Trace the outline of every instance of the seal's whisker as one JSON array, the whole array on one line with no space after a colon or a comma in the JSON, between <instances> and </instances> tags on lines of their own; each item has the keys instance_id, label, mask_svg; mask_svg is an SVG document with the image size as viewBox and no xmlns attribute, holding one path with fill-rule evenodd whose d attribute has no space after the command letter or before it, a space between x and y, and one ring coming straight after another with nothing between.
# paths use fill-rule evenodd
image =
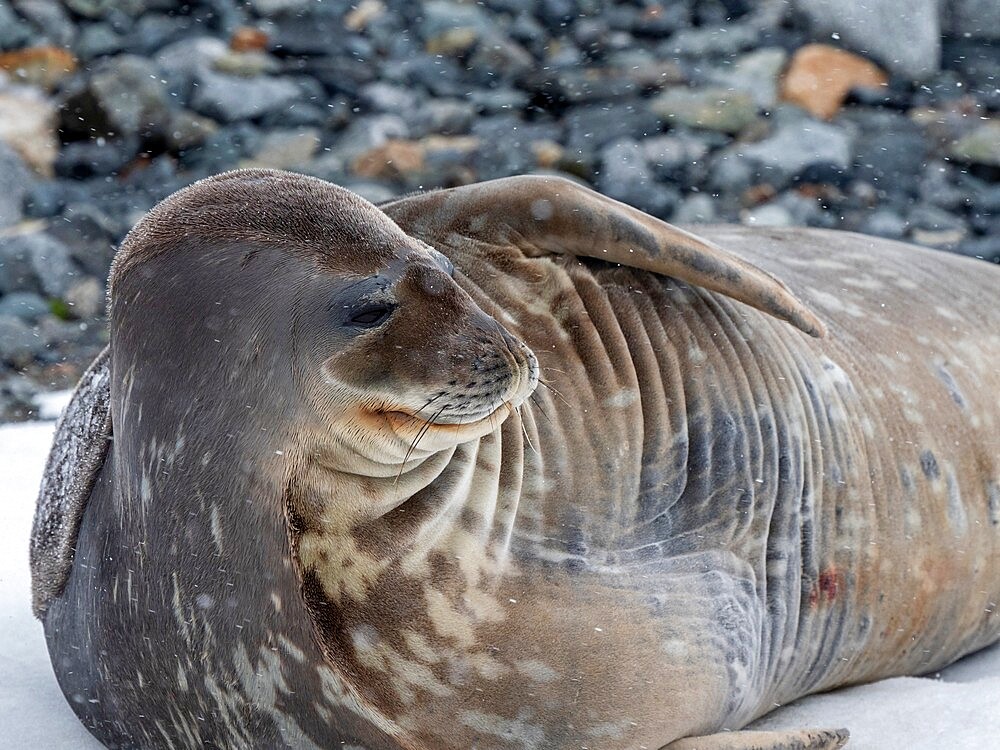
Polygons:
<instances>
[{"instance_id":1,"label":"seal's whisker","mask_svg":"<svg viewBox=\"0 0 1000 750\"><path fill-rule=\"evenodd\" d=\"M533 393L529 395L529 399L533 405L537 407L539 411L547 420L551 422L551 417L547 414L541 401L537 398L536 394Z\"/></svg>"},{"instance_id":2,"label":"seal's whisker","mask_svg":"<svg viewBox=\"0 0 1000 750\"><path fill-rule=\"evenodd\" d=\"M394 483L398 483L405 465L423 437L433 424L433 423L444 411L448 407L443 407L423 423L419 429L414 439L408 449L401 464Z\"/></svg>"},{"instance_id":3,"label":"seal's whisker","mask_svg":"<svg viewBox=\"0 0 1000 750\"><path fill-rule=\"evenodd\" d=\"M522 430L526 441L532 452L538 455L538 452L533 445L527 431L525 423L520 410L520 406L518 406L516 410L518 415Z\"/></svg>"},{"instance_id":4,"label":"seal's whisker","mask_svg":"<svg viewBox=\"0 0 1000 750\"><path fill-rule=\"evenodd\" d=\"M568 406L573 407L568 401L557 389L547 382L540 379L539 383L545 387L561 400Z\"/></svg>"},{"instance_id":5,"label":"seal's whisker","mask_svg":"<svg viewBox=\"0 0 1000 750\"><path fill-rule=\"evenodd\" d=\"M446 391L442 391L442 392L428 400L428 401L415 412L415 415L419 415L423 410L436 401L446 395Z\"/></svg>"}]
</instances>

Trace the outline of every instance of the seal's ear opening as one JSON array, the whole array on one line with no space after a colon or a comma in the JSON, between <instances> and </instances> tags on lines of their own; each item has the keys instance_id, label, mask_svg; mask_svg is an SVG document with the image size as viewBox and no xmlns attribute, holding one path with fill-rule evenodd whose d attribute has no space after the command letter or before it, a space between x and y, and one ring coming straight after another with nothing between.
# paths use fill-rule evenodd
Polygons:
<instances>
[{"instance_id":1,"label":"seal's ear opening","mask_svg":"<svg viewBox=\"0 0 1000 750\"><path fill-rule=\"evenodd\" d=\"M110 384L111 380L109 348L106 347L85 372L56 426L54 439L47 461L37 501L30 543L30 563L34 614L41 620L51 600L61 595L71 572L79 528L91 491L108 454L111 436Z\"/></svg>"},{"instance_id":2,"label":"seal's ear opening","mask_svg":"<svg viewBox=\"0 0 1000 750\"><path fill-rule=\"evenodd\" d=\"M404 198L381 206L382 210L407 232L432 243L457 234L490 243L509 242L519 247L527 255L564 254L589 257L661 274L726 295L789 323L813 336L822 337L826 334L825 324L778 279L710 242L561 177L518 176Z\"/></svg>"}]
</instances>

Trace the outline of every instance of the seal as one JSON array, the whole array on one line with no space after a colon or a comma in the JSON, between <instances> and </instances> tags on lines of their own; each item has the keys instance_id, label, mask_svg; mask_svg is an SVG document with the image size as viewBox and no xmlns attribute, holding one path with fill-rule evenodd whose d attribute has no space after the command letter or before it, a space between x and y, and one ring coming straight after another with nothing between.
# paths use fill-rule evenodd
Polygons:
<instances>
[{"instance_id":1,"label":"seal","mask_svg":"<svg viewBox=\"0 0 1000 750\"><path fill-rule=\"evenodd\" d=\"M80 719L108 747L617 748L817 750L842 746L847 731L735 732L781 703L842 685L934 670L1000 638L1000 372L1000 270L984 263L861 235L806 229L703 227L692 235L558 177L519 177L403 198L377 208L331 183L287 173L257 170L223 174L173 194L136 225L117 254L109 285L110 345L84 378L59 427L40 495L32 543L33 597L60 685Z\"/></svg>"}]
</instances>

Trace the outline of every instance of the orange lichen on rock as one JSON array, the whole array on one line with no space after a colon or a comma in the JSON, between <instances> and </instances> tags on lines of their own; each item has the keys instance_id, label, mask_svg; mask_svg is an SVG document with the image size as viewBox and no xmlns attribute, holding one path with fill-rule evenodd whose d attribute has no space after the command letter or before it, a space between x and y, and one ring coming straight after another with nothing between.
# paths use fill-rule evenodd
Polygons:
<instances>
[{"instance_id":1,"label":"orange lichen on rock","mask_svg":"<svg viewBox=\"0 0 1000 750\"><path fill-rule=\"evenodd\" d=\"M65 49L51 46L40 46L16 50L0 54L0 69L8 74L11 79L15 81L39 86L51 90L58 83L76 70L77 66L75 58Z\"/></svg>"},{"instance_id":2,"label":"orange lichen on rock","mask_svg":"<svg viewBox=\"0 0 1000 750\"><path fill-rule=\"evenodd\" d=\"M369 150L357 157L352 164L353 171L359 176L371 178L394 178L411 174L424 168L425 148L419 142L395 139Z\"/></svg>"},{"instance_id":3,"label":"orange lichen on rock","mask_svg":"<svg viewBox=\"0 0 1000 750\"><path fill-rule=\"evenodd\" d=\"M888 84L888 75L873 63L859 56L831 46L822 44L810 44L799 49L790 62L782 81L781 98L803 108L815 116L824 119L831 119L840 109L850 91L855 88L878 88Z\"/></svg>"},{"instance_id":4,"label":"orange lichen on rock","mask_svg":"<svg viewBox=\"0 0 1000 750\"><path fill-rule=\"evenodd\" d=\"M265 51L267 47L269 39L267 34L259 29L247 26L243 26L236 29L231 37L229 45L231 50L235 52L256 52Z\"/></svg>"}]
</instances>

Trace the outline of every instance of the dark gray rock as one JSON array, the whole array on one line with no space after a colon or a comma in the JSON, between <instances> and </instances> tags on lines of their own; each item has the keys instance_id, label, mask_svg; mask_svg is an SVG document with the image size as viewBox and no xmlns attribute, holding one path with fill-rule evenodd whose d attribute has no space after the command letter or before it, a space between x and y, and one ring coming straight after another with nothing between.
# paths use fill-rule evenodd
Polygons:
<instances>
[{"instance_id":1,"label":"dark gray rock","mask_svg":"<svg viewBox=\"0 0 1000 750\"><path fill-rule=\"evenodd\" d=\"M689 5L683 2L672 2L663 4L649 6L644 8L638 5L614 4L604 9L604 17L610 29L628 32L635 37L650 37L659 40L691 25L691 11Z\"/></svg>"},{"instance_id":2,"label":"dark gray rock","mask_svg":"<svg viewBox=\"0 0 1000 750\"><path fill-rule=\"evenodd\" d=\"M17 10L21 17L30 23L34 28L36 33L30 38L33 44L49 44L61 47L72 47L76 34L76 27L61 3L54 0L19 0L16 4Z\"/></svg>"},{"instance_id":3,"label":"dark gray rock","mask_svg":"<svg viewBox=\"0 0 1000 750\"><path fill-rule=\"evenodd\" d=\"M161 81L157 67L146 59L132 55L122 55L106 61L92 74L83 88L67 98L62 118L63 131L85 137L100 135L111 137L137 137L141 140L148 140L161 135L169 116L168 89Z\"/></svg>"},{"instance_id":4,"label":"dark gray rock","mask_svg":"<svg viewBox=\"0 0 1000 750\"><path fill-rule=\"evenodd\" d=\"M907 216L910 225L909 240L926 246L949 249L956 247L970 235L967 223L960 217L934 206L926 204L915 204Z\"/></svg>"},{"instance_id":5,"label":"dark gray rock","mask_svg":"<svg viewBox=\"0 0 1000 750\"><path fill-rule=\"evenodd\" d=\"M26 323L32 323L49 312L49 305L41 296L33 292L11 292L0 296L0 318L7 317L14 317Z\"/></svg>"},{"instance_id":6,"label":"dark gray rock","mask_svg":"<svg viewBox=\"0 0 1000 750\"><path fill-rule=\"evenodd\" d=\"M596 174L596 185L599 191L606 195L634 206L655 216L670 217L680 200L679 192L657 182L647 161L642 146L635 141L623 139L609 145L601 150L600 167Z\"/></svg>"},{"instance_id":7,"label":"dark gray rock","mask_svg":"<svg viewBox=\"0 0 1000 750\"><path fill-rule=\"evenodd\" d=\"M904 217L890 209L880 209L869 214L860 227L861 231L868 234L894 239L903 239L909 229L909 224Z\"/></svg>"},{"instance_id":8,"label":"dark gray rock","mask_svg":"<svg viewBox=\"0 0 1000 750\"><path fill-rule=\"evenodd\" d=\"M31 218L48 218L58 215L65 205L67 192L65 186L62 182L53 180L35 182L27 192L23 200L25 216Z\"/></svg>"},{"instance_id":9,"label":"dark gray rock","mask_svg":"<svg viewBox=\"0 0 1000 750\"><path fill-rule=\"evenodd\" d=\"M953 36L979 39L1000 40L1000 5L994 0L951 0L943 4L942 9L945 33Z\"/></svg>"},{"instance_id":10,"label":"dark gray rock","mask_svg":"<svg viewBox=\"0 0 1000 750\"><path fill-rule=\"evenodd\" d=\"M953 251L966 256L978 258L994 263L1000 263L1000 234L994 234L990 236L967 239L961 242Z\"/></svg>"},{"instance_id":11,"label":"dark gray rock","mask_svg":"<svg viewBox=\"0 0 1000 750\"><path fill-rule=\"evenodd\" d=\"M380 114L360 117L350 124L337 139L331 150L332 153L344 159L349 160L392 139L408 139L411 133L404 120L396 114Z\"/></svg>"},{"instance_id":12,"label":"dark gray rock","mask_svg":"<svg viewBox=\"0 0 1000 750\"><path fill-rule=\"evenodd\" d=\"M513 115L499 115L481 118L472 127L472 134L480 139L481 146L471 157L476 179L485 180L534 171L536 158L532 148L533 143L543 141L561 141L562 127L555 123L540 122L528 123Z\"/></svg>"},{"instance_id":13,"label":"dark gray rock","mask_svg":"<svg viewBox=\"0 0 1000 750\"><path fill-rule=\"evenodd\" d=\"M769 137L757 143L733 147L734 152L751 164L756 172L756 180L781 187L794 179L817 182L837 182L842 180L851 162L851 137L843 130L833 125L808 120L783 124Z\"/></svg>"},{"instance_id":14,"label":"dark gray rock","mask_svg":"<svg viewBox=\"0 0 1000 750\"><path fill-rule=\"evenodd\" d=\"M671 134L642 139L641 144L645 157L652 172L658 179L683 184L689 184L699 181L702 175L704 162L711 146L706 141L687 134Z\"/></svg>"},{"instance_id":15,"label":"dark gray rock","mask_svg":"<svg viewBox=\"0 0 1000 750\"><path fill-rule=\"evenodd\" d=\"M895 132L884 130L870 131L862 129L854 160L854 174L856 178L870 182L880 189L909 192L916 192L919 185L919 176L922 172L928 156L929 145L924 137L914 128Z\"/></svg>"},{"instance_id":16,"label":"dark gray rock","mask_svg":"<svg viewBox=\"0 0 1000 750\"><path fill-rule=\"evenodd\" d=\"M39 411L37 400L38 388L33 382L23 375L16 374L0 378L0 422L21 421L37 418Z\"/></svg>"},{"instance_id":17,"label":"dark gray rock","mask_svg":"<svg viewBox=\"0 0 1000 750\"><path fill-rule=\"evenodd\" d=\"M732 56L754 47L759 39L759 31L747 24L722 25L705 28L683 29L674 34L659 45L658 49L661 55L692 58L701 60L713 57L723 57Z\"/></svg>"},{"instance_id":18,"label":"dark gray rock","mask_svg":"<svg viewBox=\"0 0 1000 750\"><path fill-rule=\"evenodd\" d=\"M972 195L975 191L974 183L976 178L961 174L954 165L936 159L925 162L924 169L918 175L918 193L921 200L952 212L960 213L972 203Z\"/></svg>"},{"instance_id":19,"label":"dark gray rock","mask_svg":"<svg viewBox=\"0 0 1000 750\"><path fill-rule=\"evenodd\" d=\"M201 145L218 130L218 126L213 120L196 114L187 110L175 110L170 113L165 134L168 148L172 151L183 151Z\"/></svg>"},{"instance_id":20,"label":"dark gray rock","mask_svg":"<svg viewBox=\"0 0 1000 750\"><path fill-rule=\"evenodd\" d=\"M0 51L12 50L27 45L32 36L32 30L30 26L17 16L9 4L4 0L0 0Z\"/></svg>"},{"instance_id":21,"label":"dark gray rock","mask_svg":"<svg viewBox=\"0 0 1000 750\"><path fill-rule=\"evenodd\" d=\"M91 60L103 56L117 54L125 49L127 42L123 36L116 33L109 23L94 23L83 27L76 41L74 49L77 56L84 60Z\"/></svg>"},{"instance_id":22,"label":"dark gray rock","mask_svg":"<svg viewBox=\"0 0 1000 750\"><path fill-rule=\"evenodd\" d=\"M114 253L115 246L124 236L130 224L122 220L116 220L100 207L90 202L73 202L66 206L58 220L51 223L46 234L63 243L69 250L74 261L82 270L85 275L105 279Z\"/></svg>"},{"instance_id":23,"label":"dark gray rock","mask_svg":"<svg viewBox=\"0 0 1000 750\"><path fill-rule=\"evenodd\" d=\"M211 135L201 144L184 150L179 156L179 163L182 168L202 171L206 176L231 168L242 158L250 156L258 148L261 136L260 131L251 124L245 122L223 127Z\"/></svg>"},{"instance_id":24,"label":"dark gray rock","mask_svg":"<svg viewBox=\"0 0 1000 750\"><path fill-rule=\"evenodd\" d=\"M143 55L150 55L172 43L190 37L192 33L199 30L199 25L196 18L192 16L160 14L146 14L140 18L129 35L126 48L130 51Z\"/></svg>"},{"instance_id":25,"label":"dark gray rock","mask_svg":"<svg viewBox=\"0 0 1000 750\"><path fill-rule=\"evenodd\" d=\"M920 80L936 72L940 65L940 29L938 0L883 0L877 3L866 0L795 0L796 9L807 19L815 36L822 39L836 33L838 39L852 49L876 61L897 75L914 80Z\"/></svg>"},{"instance_id":26,"label":"dark gray rock","mask_svg":"<svg viewBox=\"0 0 1000 750\"><path fill-rule=\"evenodd\" d=\"M741 215L740 219L743 224L754 226L766 226L783 227L795 225L795 221L791 212L784 206L776 202L772 202L745 210Z\"/></svg>"},{"instance_id":27,"label":"dark gray rock","mask_svg":"<svg viewBox=\"0 0 1000 750\"><path fill-rule=\"evenodd\" d=\"M258 15L267 17L270 16L302 14L311 9L314 4L313 0L248 0L249 7Z\"/></svg>"},{"instance_id":28,"label":"dark gray rock","mask_svg":"<svg viewBox=\"0 0 1000 750\"><path fill-rule=\"evenodd\" d=\"M590 160L597 151L610 142L622 139L642 140L659 134L663 124L662 119L644 106L641 101L634 104L616 105L588 105L571 108L562 119L566 127L566 147L568 152L585 161Z\"/></svg>"},{"instance_id":29,"label":"dark gray rock","mask_svg":"<svg viewBox=\"0 0 1000 750\"><path fill-rule=\"evenodd\" d=\"M540 0L535 10L536 16L552 31L557 33L561 32L575 20L580 14L580 4L575 0Z\"/></svg>"},{"instance_id":30,"label":"dark gray rock","mask_svg":"<svg viewBox=\"0 0 1000 750\"><path fill-rule=\"evenodd\" d=\"M30 257L34 271L44 294L51 297L63 298L74 281L79 277L79 273L72 261L70 252L67 246L50 235L41 232L22 236L30 248Z\"/></svg>"},{"instance_id":31,"label":"dark gray rock","mask_svg":"<svg viewBox=\"0 0 1000 750\"><path fill-rule=\"evenodd\" d=\"M135 17L140 15L149 8L158 6L163 7L164 3L148 2L144 0L64 0L64 4L74 13L89 19L104 19L124 14L130 17Z\"/></svg>"},{"instance_id":32,"label":"dark gray rock","mask_svg":"<svg viewBox=\"0 0 1000 750\"><path fill-rule=\"evenodd\" d=\"M78 274L67 247L63 243L42 231L0 237L0 294L18 291L39 292L51 297L61 297Z\"/></svg>"},{"instance_id":33,"label":"dark gray rock","mask_svg":"<svg viewBox=\"0 0 1000 750\"><path fill-rule=\"evenodd\" d=\"M417 108L419 100L419 92L406 88L382 82L373 82L362 87L359 93L359 98L361 102L368 110L376 112L397 114L405 117L413 112Z\"/></svg>"},{"instance_id":34,"label":"dark gray rock","mask_svg":"<svg viewBox=\"0 0 1000 750\"><path fill-rule=\"evenodd\" d=\"M270 38L269 48L277 54L284 56L311 55L325 55L338 50L348 50L355 41L347 31L340 19L331 16L311 14L286 14L265 28Z\"/></svg>"},{"instance_id":35,"label":"dark gray rock","mask_svg":"<svg viewBox=\"0 0 1000 750\"><path fill-rule=\"evenodd\" d=\"M772 47L755 50L738 58L731 64L713 68L706 77L708 83L729 90L748 93L758 109L770 110L778 101L778 79L788 59L786 51L780 48Z\"/></svg>"},{"instance_id":36,"label":"dark gray rock","mask_svg":"<svg viewBox=\"0 0 1000 750\"><path fill-rule=\"evenodd\" d=\"M317 104L299 101L294 103L285 109L269 112L260 118L260 126L264 129L306 127L327 127L332 128L336 127L331 120L331 112Z\"/></svg>"},{"instance_id":37,"label":"dark gray rock","mask_svg":"<svg viewBox=\"0 0 1000 750\"><path fill-rule=\"evenodd\" d=\"M479 89L469 93L468 100L481 115L490 115L522 111L528 107L530 98L526 92L507 87L501 87L492 89Z\"/></svg>"},{"instance_id":38,"label":"dark gray rock","mask_svg":"<svg viewBox=\"0 0 1000 750\"><path fill-rule=\"evenodd\" d=\"M261 77L246 79L214 72L209 70L201 70L197 76L197 85L191 97L191 108L196 112L226 123L256 118L269 113L285 110L300 99L300 92L294 81L286 78Z\"/></svg>"},{"instance_id":39,"label":"dark gray rock","mask_svg":"<svg viewBox=\"0 0 1000 750\"><path fill-rule=\"evenodd\" d=\"M470 36L470 42L491 31L493 27L489 15L477 5L454 2L447 0L430 0L422 5L420 17L417 24L417 30L420 36L426 43L443 42L442 35L449 34L457 35L467 31Z\"/></svg>"},{"instance_id":40,"label":"dark gray rock","mask_svg":"<svg viewBox=\"0 0 1000 750\"><path fill-rule=\"evenodd\" d=\"M81 179L92 177L116 175L136 156L139 146L136 138L126 140L101 138L93 141L81 141L65 144L58 155L54 166L56 174L64 178Z\"/></svg>"},{"instance_id":41,"label":"dark gray rock","mask_svg":"<svg viewBox=\"0 0 1000 750\"><path fill-rule=\"evenodd\" d=\"M227 46L222 40L204 36L180 40L165 47L155 56L154 61L160 73L171 101L183 108L189 105L199 71L210 70L216 61L227 54Z\"/></svg>"},{"instance_id":42,"label":"dark gray rock","mask_svg":"<svg viewBox=\"0 0 1000 750\"><path fill-rule=\"evenodd\" d=\"M424 101L413 115L410 124L411 135L418 137L432 133L450 135L463 134L468 132L476 115L476 108L473 103L459 99L442 99L432 98Z\"/></svg>"},{"instance_id":43,"label":"dark gray rock","mask_svg":"<svg viewBox=\"0 0 1000 750\"><path fill-rule=\"evenodd\" d=\"M478 80L485 83L518 80L529 73L535 68L536 62L530 53L514 40L494 29L480 37L474 51L468 62L468 66Z\"/></svg>"},{"instance_id":44,"label":"dark gray rock","mask_svg":"<svg viewBox=\"0 0 1000 750\"><path fill-rule=\"evenodd\" d=\"M757 106L749 93L718 87L699 89L675 87L665 91L651 101L651 109L669 125L681 125L726 133L737 134L758 120Z\"/></svg>"},{"instance_id":45,"label":"dark gray rock","mask_svg":"<svg viewBox=\"0 0 1000 750\"><path fill-rule=\"evenodd\" d=\"M21 320L15 317L0 317L0 361L7 363L16 367L24 367L31 363L35 358L45 350L45 342L33 328Z\"/></svg>"},{"instance_id":46,"label":"dark gray rock","mask_svg":"<svg viewBox=\"0 0 1000 750\"><path fill-rule=\"evenodd\" d=\"M0 141L0 229L14 224L20 221L22 216L24 198L33 187L35 180L32 174L19 155L2 141Z\"/></svg>"},{"instance_id":47,"label":"dark gray rock","mask_svg":"<svg viewBox=\"0 0 1000 750\"><path fill-rule=\"evenodd\" d=\"M942 64L944 68L956 71L965 83L967 95L972 96L984 106L994 111L1000 110L1000 56L997 52L997 41L985 42L976 38L944 38L942 52Z\"/></svg>"},{"instance_id":48,"label":"dark gray rock","mask_svg":"<svg viewBox=\"0 0 1000 750\"><path fill-rule=\"evenodd\" d=\"M710 223L715 222L718 217L715 199L703 193L693 193L683 198L683 199L674 212L672 221L681 225L685 224Z\"/></svg>"},{"instance_id":49,"label":"dark gray rock","mask_svg":"<svg viewBox=\"0 0 1000 750\"><path fill-rule=\"evenodd\" d=\"M757 165L753 165L750 160L744 158L738 148L728 148L711 155L706 186L721 197L725 195L739 195L753 184L760 175L760 171Z\"/></svg>"}]
</instances>

